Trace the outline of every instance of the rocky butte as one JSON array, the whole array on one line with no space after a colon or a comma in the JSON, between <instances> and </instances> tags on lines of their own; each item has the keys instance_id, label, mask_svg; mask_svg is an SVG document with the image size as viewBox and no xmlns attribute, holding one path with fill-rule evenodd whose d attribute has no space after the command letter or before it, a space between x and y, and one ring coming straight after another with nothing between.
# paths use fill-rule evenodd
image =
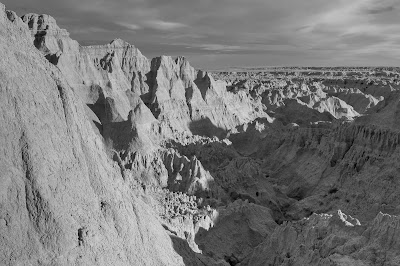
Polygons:
<instances>
[{"instance_id":1,"label":"rocky butte","mask_svg":"<svg viewBox=\"0 0 400 266\"><path fill-rule=\"evenodd\" d=\"M400 68L258 68L212 73L194 69L184 57L161 56L149 60L133 45L117 38L106 45L82 46L70 38L67 30L59 28L54 18L48 15L28 14L20 17L0 4L0 168L0 265L250 265L400 265Z\"/></svg>"}]
</instances>

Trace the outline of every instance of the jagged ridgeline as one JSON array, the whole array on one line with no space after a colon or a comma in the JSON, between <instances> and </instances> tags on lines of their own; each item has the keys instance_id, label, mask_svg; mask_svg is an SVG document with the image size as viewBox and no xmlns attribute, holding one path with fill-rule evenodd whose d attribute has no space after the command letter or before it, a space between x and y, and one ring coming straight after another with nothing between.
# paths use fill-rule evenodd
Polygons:
<instances>
[{"instance_id":1,"label":"jagged ridgeline","mask_svg":"<svg viewBox=\"0 0 400 266\"><path fill-rule=\"evenodd\" d=\"M275 265L400 265L400 213L399 112L399 68L266 68L214 73L194 69L184 57L161 56L149 60L134 46L118 38L105 45L81 46L49 15L27 14L20 17L0 4L0 120L2 124L0 131L0 265Z\"/></svg>"}]
</instances>

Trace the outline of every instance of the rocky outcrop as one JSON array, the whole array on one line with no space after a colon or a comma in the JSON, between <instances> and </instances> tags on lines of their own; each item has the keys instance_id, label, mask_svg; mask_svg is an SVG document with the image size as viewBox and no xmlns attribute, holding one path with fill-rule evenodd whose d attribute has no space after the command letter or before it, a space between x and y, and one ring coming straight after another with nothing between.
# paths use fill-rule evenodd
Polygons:
<instances>
[{"instance_id":1,"label":"rocky outcrop","mask_svg":"<svg viewBox=\"0 0 400 266\"><path fill-rule=\"evenodd\" d=\"M368 72L362 69L332 69L326 68L314 69L296 68L292 71L288 68L279 69L269 68L258 71L230 72L217 73L217 77L228 82L230 90L235 92L242 91L247 92L255 98L261 98L269 115L286 123L308 124L318 118L322 121L332 121L329 116L323 115L319 117L317 112L312 115L311 110L316 110L322 114L330 114L337 119L341 118L351 120L366 113L393 92L399 89L399 85L396 79L396 71L391 72L386 70L372 69ZM289 104L297 103L296 109L304 113L308 107L310 114L305 115L313 118L308 121L303 121L298 116L291 119L295 112L288 112L286 107L289 99Z\"/></svg>"},{"instance_id":2,"label":"rocky outcrop","mask_svg":"<svg viewBox=\"0 0 400 266\"><path fill-rule=\"evenodd\" d=\"M361 225L357 220L353 225L342 217L349 217L339 210L336 214L314 214L308 218L295 223L287 223L276 228L269 239L257 247L251 256L238 265L354 265L394 265L398 264L399 258L397 254L391 251L397 247L393 241L398 231L396 224L399 218L385 214L379 213L373 221L367 225ZM391 230L388 235L386 231L390 226Z\"/></svg>"},{"instance_id":3,"label":"rocky outcrop","mask_svg":"<svg viewBox=\"0 0 400 266\"><path fill-rule=\"evenodd\" d=\"M179 191L184 192L190 195L198 193L210 191L214 185L214 179L209 172L204 169L201 163L195 156L190 159L185 156L181 156L174 151L170 150L165 153L164 158L164 163L168 171L169 181L168 188L172 191Z\"/></svg>"},{"instance_id":4,"label":"rocky outcrop","mask_svg":"<svg viewBox=\"0 0 400 266\"><path fill-rule=\"evenodd\" d=\"M10 22L2 4L0 10L0 48L2 52L0 95L1 123L0 136L1 150L0 165L2 166L0 198L0 264L5 265L130 265L134 264L149 265L184 265L183 259L175 250L169 236L143 201L139 199L124 181L116 165L107 158L102 142L91 126L80 100L63 75L54 65L50 64L32 44L32 40L25 37L28 33L20 34L24 29L15 17Z\"/></svg>"},{"instance_id":5,"label":"rocky outcrop","mask_svg":"<svg viewBox=\"0 0 400 266\"><path fill-rule=\"evenodd\" d=\"M125 120L131 108L125 94L128 89L142 98L153 114L161 123L162 134L168 136L177 132L190 132L194 134L210 136L223 136L225 131L247 122L262 114L262 110L254 111L257 104L244 94L238 95L226 92L224 84L217 82L207 73L193 69L185 58L179 57L175 60L168 56L162 56L149 61L133 46L119 39L114 40L107 45L103 45L82 47L75 41L69 38L69 34L58 27L52 16L44 15L29 14L22 18L36 37L35 44L39 50L43 52L50 61L58 66L69 82L83 97L88 104L94 104L97 99L91 98L90 87L97 86L101 88L105 98L109 97L114 100L117 113ZM58 60L51 60L55 56Z\"/></svg>"},{"instance_id":6,"label":"rocky outcrop","mask_svg":"<svg viewBox=\"0 0 400 266\"><path fill-rule=\"evenodd\" d=\"M235 265L249 255L250 252L263 241L263 239L268 238L270 233L274 230L276 224L272 218L268 208L238 200L224 208L219 209L217 218L213 227L208 230L201 229L196 236L196 241L204 254L216 259L222 259L226 261L231 265Z\"/></svg>"},{"instance_id":7,"label":"rocky outcrop","mask_svg":"<svg viewBox=\"0 0 400 266\"><path fill-rule=\"evenodd\" d=\"M154 79L151 83L152 85L147 103L156 118L172 130L192 132L192 134L210 137L214 136L223 137L226 135L226 131L246 122L253 120L257 116L265 116L260 108L254 108L261 103L255 102L245 94L236 95L227 91L224 83L216 82L208 73L201 71L195 71L184 58L180 57L174 61L171 57L161 56L152 60L150 76Z\"/></svg>"}]
</instances>

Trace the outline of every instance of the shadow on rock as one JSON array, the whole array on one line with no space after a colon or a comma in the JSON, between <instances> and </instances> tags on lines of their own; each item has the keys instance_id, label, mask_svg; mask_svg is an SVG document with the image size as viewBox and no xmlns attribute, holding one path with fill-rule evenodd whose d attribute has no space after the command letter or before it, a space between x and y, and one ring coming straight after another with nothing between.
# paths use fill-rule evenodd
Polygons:
<instances>
[{"instance_id":1,"label":"shadow on rock","mask_svg":"<svg viewBox=\"0 0 400 266\"><path fill-rule=\"evenodd\" d=\"M187 242L183 239L173 235L170 235L174 250L181 256L185 265L190 266L227 266L227 264L222 261L218 261L218 262L211 258L198 253L195 253L189 246Z\"/></svg>"},{"instance_id":2,"label":"shadow on rock","mask_svg":"<svg viewBox=\"0 0 400 266\"><path fill-rule=\"evenodd\" d=\"M208 118L204 118L196 121L192 121L189 126L189 128L192 133L192 134L211 138L215 136L221 139L226 137L227 133L227 131L214 125L210 119Z\"/></svg>"}]
</instances>

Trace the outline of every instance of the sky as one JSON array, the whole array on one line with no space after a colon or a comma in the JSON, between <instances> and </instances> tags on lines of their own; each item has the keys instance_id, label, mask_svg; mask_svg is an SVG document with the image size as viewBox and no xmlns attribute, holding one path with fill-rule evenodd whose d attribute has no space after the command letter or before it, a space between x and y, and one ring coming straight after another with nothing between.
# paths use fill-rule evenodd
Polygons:
<instances>
[{"instance_id":1,"label":"sky","mask_svg":"<svg viewBox=\"0 0 400 266\"><path fill-rule=\"evenodd\" d=\"M193 67L207 69L221 69L229 67L262 66L400 66L400 0L195 0L33 0L1 0L7 9L16 11L19 16L28 13L48 14L54 17L60 27L68 30L73 38L83 45L107 43L116 38L120 38L134 45L149 58L161 55L182 55L188 58Z\"/></svg>"}]
</instances>

